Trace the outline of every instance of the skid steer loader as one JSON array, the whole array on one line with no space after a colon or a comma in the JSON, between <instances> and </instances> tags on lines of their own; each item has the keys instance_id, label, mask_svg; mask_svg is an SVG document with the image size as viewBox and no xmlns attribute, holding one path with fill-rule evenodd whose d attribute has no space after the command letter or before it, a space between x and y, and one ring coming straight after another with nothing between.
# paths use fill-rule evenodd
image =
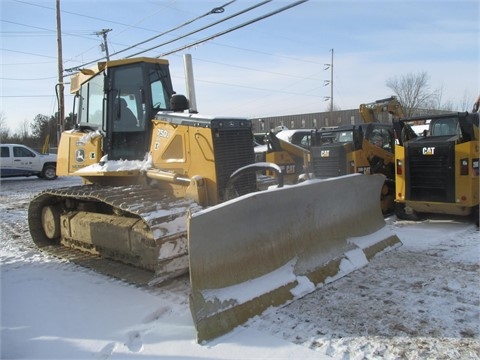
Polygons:
<instances>
[{"instance_id":1,"label":"skid steer loader","mask_svg":"<svg viewBox=\"0 0 480 360\"><path fill-rule=\"evenodd\" d=\"M394 149L394 137L391 117L397 118L403 115L402 107L394 96L367 104L361 104L359 110L364 123L362 124L341 126L335 129L319 130L312 136L312 146L310 150L311 166L314 176L318 178L327 178L356 173L369 174L383 174L386 178L381 197L381 206L384 214L393 213L395 196Z\"/></svg>"},{"instance_id":2,"label":"skid steer loader","mask_svg":"<svg viewBox=\"0 0 480 360\"><path fill-rule=\"evenodd\" d=\"M465 216L472 215L478 225L479 201L479 113L458 112L436 115L429 115L399 119L393 123L398 142L395 147L396 163L396 189L395 212L399 219L417 220L429 213ZM411 128L422 123L428 124L428 130L424 131L423 136L418 136Z\"/></svg>"},{"instance_id":3,"label":"skid steer loader","mask_svg":"<svg viewBox=\"0 0 480 360\"><path fill-rule=\"evenodd\" d=\"M84 185L47 190L37 195L29 204L28 219L32 240L42 249L105 273L139 284L157 285L189 272L191 287L190 305L199 341L208 340L225 333L268 308L296 298L365 264L377 253L399 245L399 239L386 228L377 200L383 181L382 176L367 180L361 174L326 181L310 180L296 186L282 186L282 170L274 164L255 163L251 120L243 118L205 116L189 110L189 100L173 92L167 60L145 58L101 62L95 69L83 70L72 77L71 85L78 107L75 129L63 132L59 145L57 171L58 176L81 176ZM257 191L256 173L265 169L277 172L278 185L264 191Z\"/></svg>"},{"instance_id":4,"label":"skid steer loader","mask_svg":"<svg viewBox=\"0 0 480 360\"><path fill-rule=\"evenodd\" d=\"M282 172L283 181L287 184L294 184L298 182L306 175L310 173L310 153L308 148L292 143L277 136L274 132L270 131L264 135L265 139L265 144L260 146L255 146L256 162L266 162L275 164L279 166ZM314 130L303 129L298 131L299 137L309 140ZM265 174L267 178L275 177L276 172L266 170ZM284 131L292 132L290 129ZM268 180L264 182L268 183Z\"/></svg>"}]
</instances>

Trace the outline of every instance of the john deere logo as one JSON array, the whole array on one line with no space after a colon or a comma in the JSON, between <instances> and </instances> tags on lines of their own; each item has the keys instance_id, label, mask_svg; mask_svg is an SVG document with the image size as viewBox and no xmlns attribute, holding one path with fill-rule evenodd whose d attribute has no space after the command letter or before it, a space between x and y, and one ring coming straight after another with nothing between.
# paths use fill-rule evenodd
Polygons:
<instances>
[{"instance_id":1,"label":"john deere logo","mask_svg":"<svg viewBox=\"0 0 480 360\"><path fill-rule=\"evenodd\" d=\"M423 147L422 152L423 155L434 155L435 149L435 147Z\"/></svg>"},{"instance_id":2,"label":"john deere logo","mask_svg":"<svg viewBox=\"0 0 480 360\"><path fill-rule=\"evenodd\" d=\"M75 154L75 158L77 163L81 163L84 162L85 158L85 153L83 149L77 149Z\"/></svg>"}]
</instances>

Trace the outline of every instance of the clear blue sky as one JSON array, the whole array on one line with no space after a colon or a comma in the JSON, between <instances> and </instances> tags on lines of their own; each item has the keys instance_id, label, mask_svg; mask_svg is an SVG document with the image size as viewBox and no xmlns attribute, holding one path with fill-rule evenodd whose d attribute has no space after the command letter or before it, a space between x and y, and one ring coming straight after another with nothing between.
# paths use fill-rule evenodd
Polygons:
<instances>
[{"instance_id":1,"label":"clear blue sky","mask_svg":"<svg viewBox=\"0 0 480 360\"><path fill-rule=\"evenodd\" d=\"M480 92L480 1L430 0L408 1L356 1L311 0L288 10L204 43L168 56L176 93L185 93L183 54L192 54L198 110L204 114L256 117L327 111L329 103L323 99L330 96L330 87L323 82L330 79L330 70L323 70L330 62L333 48L333 89L334 105L341 109L357 108L359 104L393 95L386 85L387 79L423 72L429 74L431 89L442 89L444 101L453 103L457 110L469 109ZM57 108L55 85L57 81L57 50L55 0L0 0L1 38L0 109L7 124L13 132L38 114L53 115ZM230 2L224 0L60 0L62 28L64 69L68 69L104 57L100 47L101 37L94 35L103 29L112 29L108 34L108 46L111 54L176 27ZM140 55L154 57L209 37L293 3L295 0L273 0L257 9L180 40ZM111 57L116 59L153 47L236 13L262 1L238 0L224 7L224 13L208 15L188 25L131 50ZM72 97L66 96L66 112L72 110Z\"/></svg>"}]
</instances>

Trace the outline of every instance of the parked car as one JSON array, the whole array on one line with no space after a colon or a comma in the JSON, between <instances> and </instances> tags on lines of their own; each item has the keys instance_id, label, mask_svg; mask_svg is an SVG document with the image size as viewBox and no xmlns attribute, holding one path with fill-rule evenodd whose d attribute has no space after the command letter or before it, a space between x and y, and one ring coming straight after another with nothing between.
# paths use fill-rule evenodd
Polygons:
<instances>
[{"instance_id":1,"label":"parked car","mask_svg":"<svg viewBox=\"0 0 480 360\"><path fill-rule=\"evenodd\" d=\"M49 180L53 180L57 178L56 171L57 154L42 154L24 145L18 144L1 144L0 167L0 174L1 178L27 176L36 176L43 179Z\"/></svg>"}]
</instances>

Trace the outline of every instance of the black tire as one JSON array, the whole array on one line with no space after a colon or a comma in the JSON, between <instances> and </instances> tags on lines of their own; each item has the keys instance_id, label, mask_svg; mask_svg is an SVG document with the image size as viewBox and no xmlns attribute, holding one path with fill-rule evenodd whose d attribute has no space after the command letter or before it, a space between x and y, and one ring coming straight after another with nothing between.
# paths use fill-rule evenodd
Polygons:
<instances>
[{"instance_id":1,"label":"black tire","mask_svg":"<svg viewBox=\"0 0 480 360\"><path fill-rule=\"evenodd\" d=\"M403 203L395 202L394 208L396 217L401 220L419 221L421 218L418 213L413 210L412 210L407 213L405 210L405 203Z\"/></svg>"},{"instance_id":2,"label":"black tire","mask_svg":"<svg viewBox=\"0 0 480 360\"><path fill-rule=\"evenodd\" d=\"M48 180L53 180L57 178L56 171L56 166L52 164L49 164L45 165L42 171L41 178Z\"/></svg>"}]
</instances>

